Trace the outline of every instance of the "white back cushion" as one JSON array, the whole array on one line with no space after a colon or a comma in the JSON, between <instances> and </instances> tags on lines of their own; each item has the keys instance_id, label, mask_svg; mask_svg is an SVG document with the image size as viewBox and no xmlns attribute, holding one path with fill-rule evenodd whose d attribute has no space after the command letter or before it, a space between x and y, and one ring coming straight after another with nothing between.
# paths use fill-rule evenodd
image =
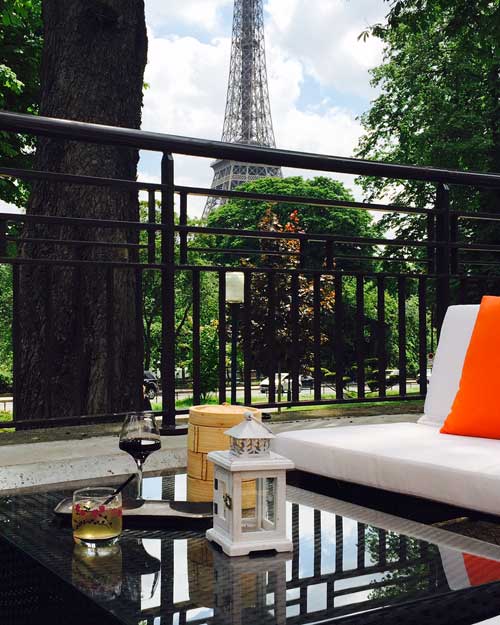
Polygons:
<instances>
[{"instance_id":1,"label":"white back cushion","mask_svg":"<svg viewBox=\"0 0 500 625\"><path fill-rule=\"evenodd\" d=\"M479 305L456 305L448 308L442 327L424 407L424 416L420 419L419 423L441 427L450 411L459 386L464 360L479 309Z\"/></svg>"}]
</instances>

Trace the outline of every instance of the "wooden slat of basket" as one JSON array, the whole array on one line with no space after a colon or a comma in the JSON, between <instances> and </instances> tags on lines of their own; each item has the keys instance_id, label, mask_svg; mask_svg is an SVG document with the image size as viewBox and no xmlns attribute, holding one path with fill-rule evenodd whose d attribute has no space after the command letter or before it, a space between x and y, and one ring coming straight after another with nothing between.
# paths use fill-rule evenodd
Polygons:
<instances>
[{"instance_id":1,"label":"wooden slat of basket","mask_svg":"<svg viewBox=\"0 0 500 625\"><path fill-rule=\"evenodd\" d=\"M216 450L225 450L229 448L229 437L224 434L225 428L206 427L189 424L188 429L188 450L199 453L207 453Z\"/></svg>"},{"instance_id":2,"label":"wooden slat of basket","mask_svg":"<svg viewBox=\"0 0 500 625\"><path fill-rule=\"evenodd\" d=\"M201 480L188 476L187 479L187 500L193 502L208 502L213 501L213 480ZM242 489L242 505L244 509L255 508L255 482L252 480L247 482L243 482Z\"/></svg>"},{"instance_id":3,"label":"wooden slat of basket","mask_svg":"<svg viewBox=\"0 0 500 625\"><path fill-rule=\"evenodd\" d=\"M213 480L214 472L213 463L208 460L207 454L188 450L187 471L188 475L197 479L206 480Z\"/></svg>"}]
</instances>

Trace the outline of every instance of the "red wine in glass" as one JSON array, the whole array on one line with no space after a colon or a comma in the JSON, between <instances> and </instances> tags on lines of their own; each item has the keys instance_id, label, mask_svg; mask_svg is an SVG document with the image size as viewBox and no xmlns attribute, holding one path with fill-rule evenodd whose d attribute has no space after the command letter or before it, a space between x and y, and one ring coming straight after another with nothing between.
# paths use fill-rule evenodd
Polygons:
<instances>
[{"instance_id":1,"label":"red wine in glass","mask_svg":"<svg viewBox=\"0 0 500 625\"><path fill-rule=\"evenodd\" d=\"M161 447L161 441L155 439L135 437L137 438L125 438L120 440L119 444L119 448L132 456L137 463L139 459L143 464L150 454L160 449Z\"/></svg>"},{"instance_id":2,"label":"red wine in glass","mask_svg":"<svg viewBox=\"0 0 500 625\"><path fill-rule=\"evenodd\" d=\"M143 465L151 453L161 448L161 440L158 428L153 413L132 413L127 415L122 426L119 443L119 448L132 456L136 463L138 470L139 478L138 499L142 501Z\"/></svg>"}]
</instances>

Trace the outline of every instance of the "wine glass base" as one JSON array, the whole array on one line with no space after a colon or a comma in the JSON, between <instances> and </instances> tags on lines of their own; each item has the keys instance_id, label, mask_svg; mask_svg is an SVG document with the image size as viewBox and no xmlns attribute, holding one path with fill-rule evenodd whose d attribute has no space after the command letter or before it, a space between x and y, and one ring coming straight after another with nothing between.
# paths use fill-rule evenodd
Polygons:
<instances>
[{"instance_id":1,"label":"wine glass base","mask_svg":"<svg viewBox=\"0 0 500 625\"><path fill-rule=\"evenodd\" d=\"M142 498L138 497L139 498L124 498L123 501L122 506L123 510L132 510L137 509L143 506L145 502L146 501Z\"/></svg>"}]
</instances>

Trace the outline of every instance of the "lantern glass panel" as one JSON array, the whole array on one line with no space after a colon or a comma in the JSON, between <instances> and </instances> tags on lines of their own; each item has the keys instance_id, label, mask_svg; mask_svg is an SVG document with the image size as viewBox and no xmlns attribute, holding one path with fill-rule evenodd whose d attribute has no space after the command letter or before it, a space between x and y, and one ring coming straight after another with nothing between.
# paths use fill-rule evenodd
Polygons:
<instances>
[{"instance_id":1,"label":"lantern glass panel","mask_svg":"<svg viewBox=\"0 0 500 625\"><path fill-rule=\"evenodd\" d=\"M266 477L250 481L245 483L252 488L247 493L246 497L242 497L242 509L241 513L242 525L241 532L271 531L276 529L277 486L277 479L273 477Z\"/></svg>"},{"instance_id":2,"label":"lantern glass panel","mask_svg":"<svg viewBox=\"0 0 500 625\"><path fill-rule=\"evenodd\" d=\"M256 499L257 491L257 486L258 480L244 480L243 485L241 517L242 526L241 528L242 532L252 532L257 531L257 497Z\"/></svg>"},{"instance_id":3,"label":"lantern glass panel","mask_svg":"<svg viewBox=\"0 0 500 625\"><path fill-rule=\"evenodd\" d=\"M275 529L276 523L276 518L277 482L276 478L267 477L260 480L262 482L263 504L263 529Z\"/></svg>"}]
</instances>

